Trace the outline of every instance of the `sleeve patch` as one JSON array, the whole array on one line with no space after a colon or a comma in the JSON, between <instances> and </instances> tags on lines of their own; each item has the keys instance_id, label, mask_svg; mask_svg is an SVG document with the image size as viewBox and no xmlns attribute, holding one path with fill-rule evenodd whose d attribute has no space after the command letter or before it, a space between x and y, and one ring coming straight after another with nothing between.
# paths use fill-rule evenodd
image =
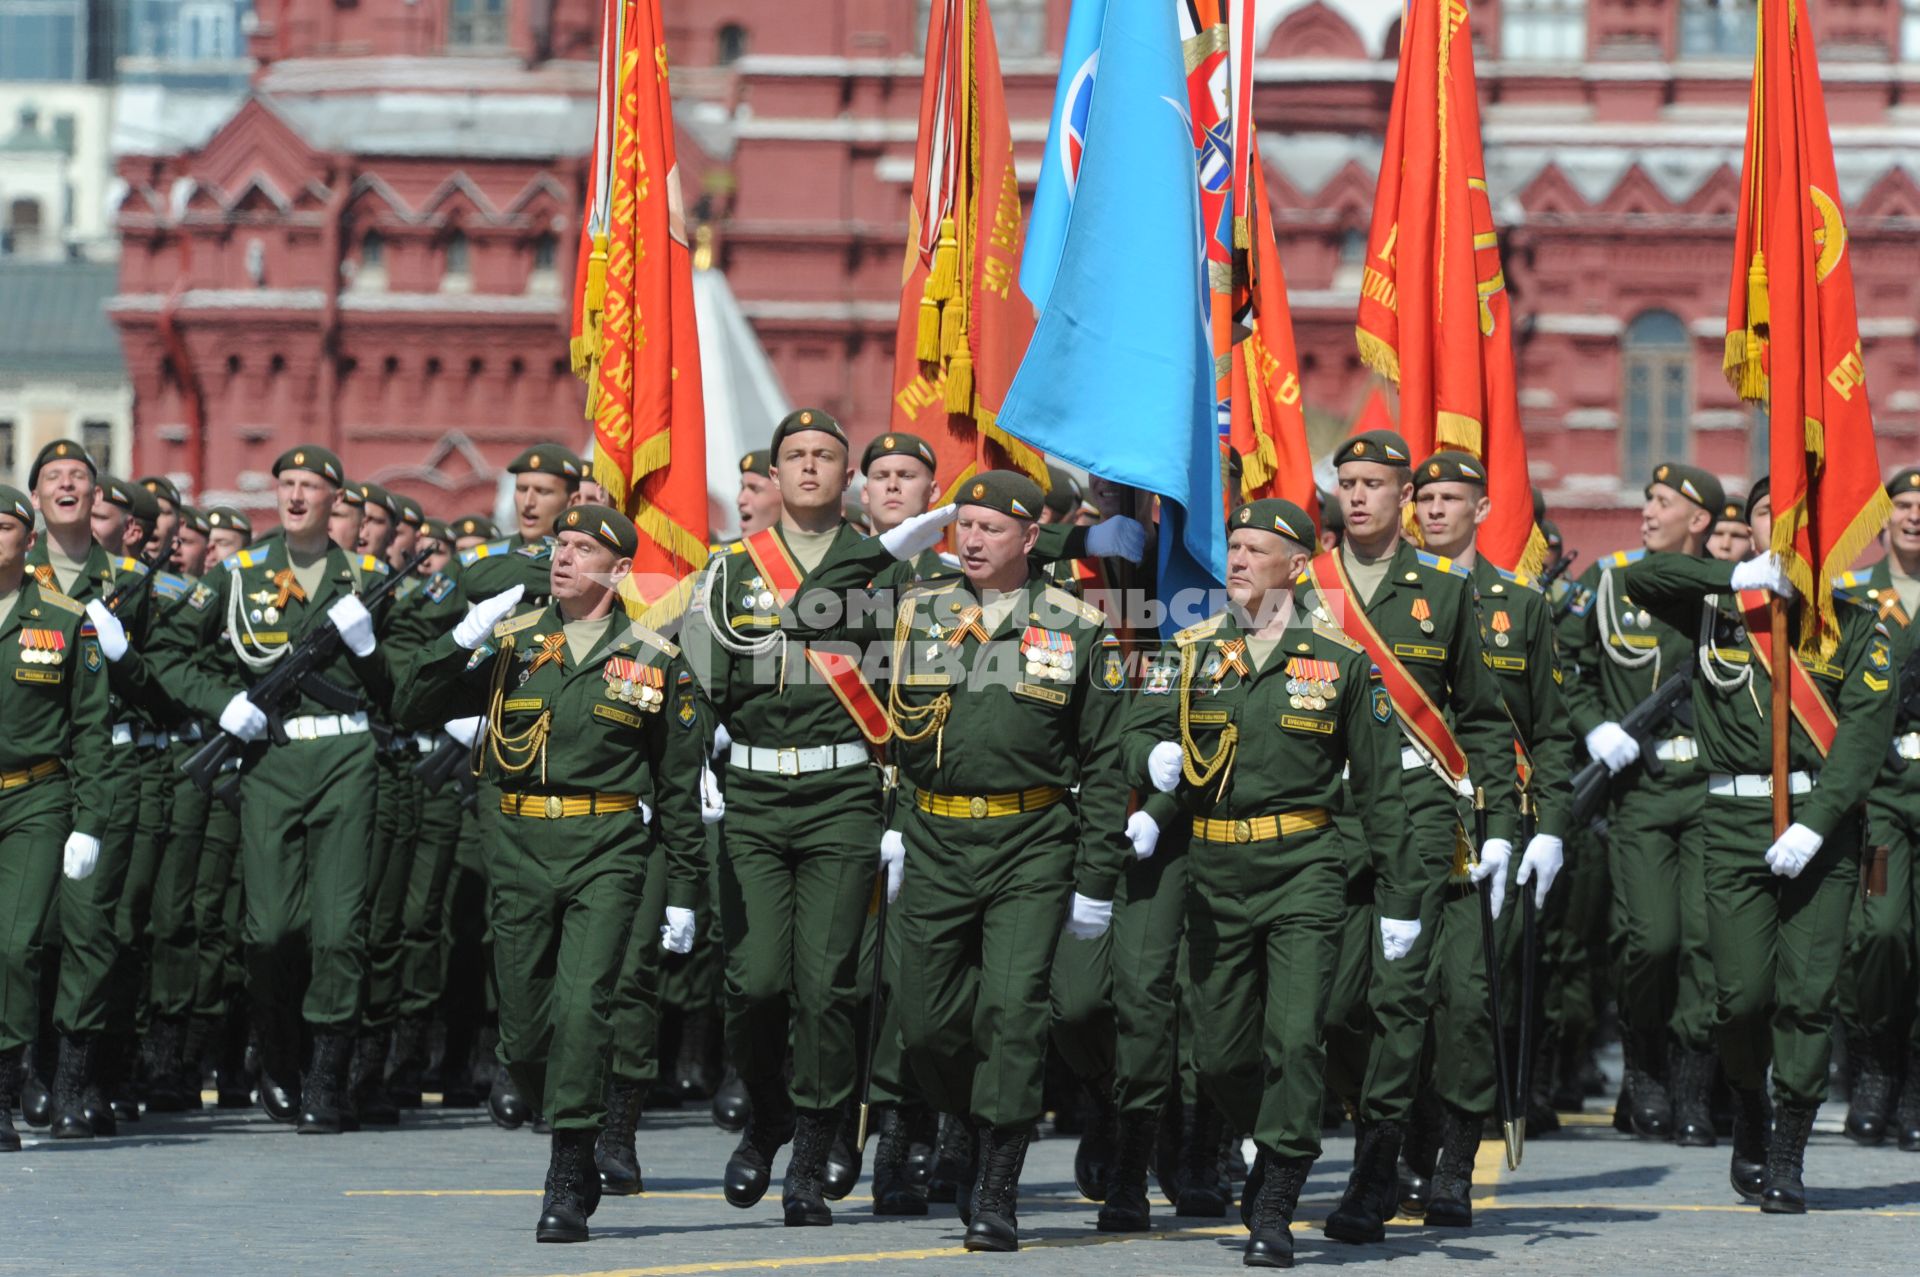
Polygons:
<instances>
[{"instance_id":1,"label":"sleeve patch","mask_svg":"<svg viewBox=\"0 0 1920 1277\"><path fill-rule=\"evenodd\" d=\"M196 611L204 611L211 603L215 595L216 591L205 583L201 583L195 587L187 599L188 605Z\"/></svg>"}]
</instances>

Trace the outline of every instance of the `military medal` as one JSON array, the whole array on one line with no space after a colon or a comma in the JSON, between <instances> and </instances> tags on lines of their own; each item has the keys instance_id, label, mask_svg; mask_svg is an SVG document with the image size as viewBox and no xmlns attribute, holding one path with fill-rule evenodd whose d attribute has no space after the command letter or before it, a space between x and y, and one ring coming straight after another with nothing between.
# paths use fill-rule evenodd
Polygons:
<instances>
[{"instance_id":1,"label":"military medal","mask_svg":"<svg viewBox=\"0 0 1920 1277\"><path fill-rule=\"evenodd\" d=\"M1215 640L1217 652L1217 662L1210 675L1216 682L1222 679L1229 670L1245 677L1250 675L1246 654L1247 646L1245 639Z\"/></svg>"},{"instance_id":2,"label":"military medal","mask_svg":"<svg viewBox=\"0 0 1920 1277\"><path fill-rule=\"evenodd\" d=\"M55 630L22 628L19 641L22 649L21 658L25 663L45 665L59 664L64 659L65 637L63 631Z\"/></svg>"},{"instance_id":3,"label":"military medal","mask_svg":"<svg viewBox=\"0 0 1920 1277\"><path fill-rule=\"evenodd\" d=\"M1504 610L1496 611L1490 621L1490 627L1494 632L1494 641L1497 646L1504 648L1510 645L1509 631L1512 625L1510 614Z\"/></svg>"},{"instance_id":4,"label":"military medal","mask_svg":"<svg viewBox=\"0 0 1920 1277\"><path fill-rule=\"evenodd\" d=\"M1412 602L1410 613L1413 619L1417 621L1423 633L1431 634L1436 630L1431 618L1431 610L1429 602L1423 597L1416 599Z\"/></svg>"},{"instance_id":5,"label":"military medal","mask_svg":"<svg viewBox=\"0 0 1920 1277\"><path fill-rule=\"evenodd\" d=\"M1637 622L1640 628L1650 628L1652 618L1647 610L1643 609L1638 612Z\"/></svg>"},{"instance_id":6,"label":"military medal","mask_svg":"<svg viewBox=\"0 0 1920 1277\"><path fill-rule=\"evenodd\" d=\"M271 625L276 623L280 618L280 612L278 608L271 605L262 610L261 617L265 623Z\"/></svg>"}]
</instances>

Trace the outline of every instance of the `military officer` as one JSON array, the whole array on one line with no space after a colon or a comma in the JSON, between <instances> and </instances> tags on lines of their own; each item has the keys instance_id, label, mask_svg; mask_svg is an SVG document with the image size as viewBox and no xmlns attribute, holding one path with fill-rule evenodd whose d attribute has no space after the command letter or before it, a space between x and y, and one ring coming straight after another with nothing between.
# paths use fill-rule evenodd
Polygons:
<instances>
[{"instance_id":1,"label":"military officer","mask_svg":"<svg viewBox=\"0 0 1920 1277\"><path fill-rule=\"evenodd\" d=\"M889 719L897 764L912 795L879 845L909 962L901 968L900 1023L907 1068L936 1110L966 1116L976 1126L976 1176L960 1202L968 1250L1016 1250L1018 1184L1031 1129L1040 1112L1050 969L1062 929L1078 940L1096 939L1110 924L1115 887L1130 850L1124 835L1126 790L1117 755L1126 681L1120 649L1099 611L1050 585L1029 560L1040 535L1041 489L1022 473L993 470L963 485L959 503L916 517L878 537L839 547L815 575L817 589L854 591L937 541L952 521L963 576L905 592L891 626L856 609L838 634L890 641Z\"/></svg>"},{"instance_id":2,"label":"military officer","mask_svg":"<svg viewBox=\"0 0 1920 1277\"><path fill-rule=\"evenodd\" d=\"M1746 520L1746 497L1729 494L1725 494L1706 545L1707 552L1713 558L1730 562L1738 562L1750 557L1754 551L1752 531Z\"/></svg>"},{"instance_id":3,"label":"military officer","mask_svg":"<svg viewBox=\"0 0 1920 1277\"><path fill-rule=\"evenodd\" d=\"M1130 780L1178 796L1191 828L1187 930L1194 995L1200 1004L1195 1058L1202 1082L1236 1131L1250 1131L1260 1154L1249 1180L1247 1266L1291 1267L1294 1247L1289 1226L1312 1163L1319 1154L1325 1063L1323 1032L1344 912L1347 863L1331 820L1345 767L1388 914L1413 914L1425 882L1403 815L1400 739L1390 699L1364 650L1337 627L1297 606L1293 589L1311 557L1316 532L1305 512L1289 501L1268 498L1241 505L1229 518L1227 610L1174 636L1175 654L1149 669L1126 733L1123 755ZM1145 1159L1131 1165L1127 1193L1145 1199Z\"/></svg>"},{"instance_id":4,"label":"military officer","mask_svg":"<svg viewBox=\"0 0 1920 1277\"><path fill-rule=\"evenodd\" d=\"M1827 1091L1834 995L1843 961L1848 918L1859 881L1863 802L1879 773L1893 729L1898 675L1891 635L1871 609L1846 605L1836 608L1834 642L1799 646L1813 623L1810 608L1798 611L1787 652L1776 652L1771 640L1772 597L1794 595L1785 570L1771 553L1736 565L1671 551L1648 554L1626 568L1624 584L1630 595L1682 633L1695 635L1694 712L1707 777L1700 824L1709 949L1718 994L1714 1036L1736 1103L1730 1179L1737 1192L1769 1213L1804 1213L1803 1150ZM1790 826L1775 836L1771 679L1787 676L1794 720L1788 727ZM1771 544L1771 518L1751 510L1755 544ZM1769 1064L1773 1099L1771 1132L1766 1118Z\"/></svg>"},{"instance_id":5,"label":"military officer","mask_svg":"<svg viewBox=\"0 0 1920 1277\"><path fill-rule=\"evenodd\" d=\"M1562 679L1553 648L1553 627L1546 599L1524 575L1500 569L1476 550L1476 530L1491 512L1484 466L1469 453L1441 450L1415 468L1415 507L1427 550L1471 571L1483 649L1524 751L1523 799L1538 816L1518 865L1513 886L1533 892L1536 907L1543 907L1562 866L1571 808L1572 733L1560 691ZM1442 1041L1430 1082L1440 1107L1440 1136L1424 1218L1429 1225L1463 1226L1471 1223L1470 1179L1483 1125L1495 1108L1467 1109L1465 1097L1490 1098L1492 1060L1464 1061ZM1465 947L1441 957L1442 962L1473 965L1483 961L1473 920L1461 917L1442 933ZM1507 963L1516 959L1521 928L1510 925L1501 933Z\"/></svg>"},{"instance_id":6,"label":"military officer","mask_svg":"<svg viewBox=\"0 0 1920 1277\"><path fill-rule=\"evenodd\" d=\"M448 525L454 539L451 544L457 555L481 545L500 538L499 528L489 519L475 514L457 517Z\"/></svg>"},{"instance_id":7,"label":"military officer","mask_svg":"<svg viewBox=\"0 0 1920 1277\"><path fill-rule=\"evenodd\" d=\"M389 492L397 517L393 536L388 547L388 562L397 570L405 566L412 557L426 521L423 508L417 500L401 494Z\"/></svg>"},{"instance_id":8,"label":"military officer","mask_svg":"<svg viewBox=\"0 0 1920 1277\"><path fill-rule=\"evenodd\" d=\"M94 538L110 556L140 557L160 512L158 502L144 489L109 475L97 475L91 520L91 528Z\"/></svg>"},{"instance_id":9,"label":"military officer","mask_svg":"<svg viewBox=\"0 0 1920 1277\"><path fill-rule=\"evenodd\" d=\"M1688 705L1648 733L1660 775L1641 765L1642 743L1619 727L1619 721L1693 659L1693 632L1674 628L1626 589L1627 568L1650 553L1700 555L1724 504L1720 481L1701 468L1670 461L1655 467L1644 491L1642 548L1605 556L1583 572L1562 633L1581 674L1567 690L1575 731L1583 737L1589 756L1604 763L1615 777L1607 816L1614 953L1625 1074L1613 1124L1624 1133L1710 1148L1716 1141L1707 1104L1712 1080L1711 1028L1713 995L1699 857L1705 779Z\"/></svg>"},{"instance_id":10,"label":"military officer","mask_svg":"<svg viewBox=\"0 0 1920 1277\"><path fill-rule=\"evenodd\" d=\"M1891 637L1894 665L1902 671L1892 747L1867 798L1867 841L1863 851L1863 885L1854 905L1840 990L1841 1010L1854 1071L1845 1130L1857 1143L1872 1146L1884 1141L1891 1118L1900 1149L1920 1152L1920 977L1915 948L1920 882L1914 861L1920 842L1920 717L1920 689L1908 675L1920 617L1920 466L1898 471L1886 485L1893 507L1884 535L1886 554L1870 568L1845 574L1836 581L1836 597L1874 610Z\"/></svg>"},{"instance_id":11,"label":"military officer","mask_svg":"<svg viewBox=\"0 0 1920 1277\"><path fill-rule=\"evenodd\" d=\"M743 454L739 462L740 476L736 504L742 538L779 522L782 506L779 489L771 474L771 449L756 449Z\"/></svg>"},{"instance_id":12,"label":"military officer","mask_svg":"<svg viewBox=\"0 0 1920 1277\"><path fill-rule=\"evenodd\" d=\"M474 758L490 779L497 820L485 825L489 911L500 972L500 1054L524 1095L535 1097L553 1127L552 1150L537 1239L548 1242L584 1241L600 1192L592 1151L604 1116L603 1089L613 1045L610 1024L615 986L628 945L638 913L650 851L657 837L664 845L667 882L661 944L684 953L694 940L691 905L703 867L696 795L710 730L676 645L622 615L612 582L626 579L638 541L632 521L608 507L577 506L562 514L547 593L552 601L506 618L523 593L517 585L485 601L412 660L395 706L403 721L423 725L477 712L484 719Z\"/></svg>"},{"instance_id":13,"label":"military officer","mask_svg":"<svg viewBox=\"0 0 1920 1277\"><path fill-rule=\"evenodd\" d=\"M272 465L282 536L224 560L188 595L180 624L157 634L154 656L180 701L251 747L239 788L249 981L262 1049L262 1105L275 1120L293 1120L278 1098L292 1095L302 1019L314 1035L312 1058L299 1092L298 1121L302 1133L334 1133L357 1126L346 1085L349 1060L364 1001L372 812L365 796L374 791L376 762L366 709L391 695L391 672L379 646L379 626L355 592L392 571L381 558L351 557L332 539L346 481L339 458L323 447L303 445L284 452ZM323 624L339 630L343 644L282 706L258 707L244 689L288 654L306 633ZM282 713L279 730L267 741L268 708Z\"/></svg>"},{"instance_id":14,"label":"military officer","mask_svg":"<svg viewBox=\"0 0 1920 1277\"><path fill-rule=\"evenodd\" d=\"M1355 1167L1342 1200L1325 1225L1326 1236L1346 1242L1379 1241L1395 1207L1396 1163L1415 1095L1428 1022L1457 1078L1454 1100L1467 1113L1493 1108L1490 1028L1473 882L1491 878L1497 906L1504 889L1517 825L1512 724L1483 653L1468 569L1410 546L1401 536L1403 508L1412 498L1412 458L1399 435L1380 429L1351 437L1334 454L1346 532L1339 551L1317 557L1309 569L1315 610L1368 649L1403 731L1403 793L1421 877L1413 897L1375 880L1371 905L1353 891L1343 938L1342 968L1328 1022L1347 1031L1330 1037L1329 1049L1343 1052L1342 1077L1361 1073L1357 1057L1362 1048L1367 1058L1357 1100ZM1487 839L1475 849L1461 826L1461 799L1474 789L1485 795ZM1374 926L1382 933L1382 957L1405 959L1375 966L1370 983L1361 973L1375 958ZM1350 847L1350 874L1358 887L1371 867ZM1369 1034L1358 999L1364 990L1376 1023ZM1477 849L1477 862L1459 852Z\"/></svg>"},{"instance_id":15,"label":"military officer","mask_svg":"<svg viewBox=\"0 0 1920 1277\"><path fill-rule=\"evenodd\" d=\"M103 641L125 641L111 617L104 636L86 631L90 618L83 605L27 572L28 553L35 541L33 507L19 490L0 484L0 717L8 725L0 737L0 898L10 902L0 932L0 1153L22 1147L13 1119L21 1076L21 1048L39 1032L41 935L59 878L83 879L95 871L109 819L113 773L108 761L109 729Z\"/></svg>"}]
</instances>

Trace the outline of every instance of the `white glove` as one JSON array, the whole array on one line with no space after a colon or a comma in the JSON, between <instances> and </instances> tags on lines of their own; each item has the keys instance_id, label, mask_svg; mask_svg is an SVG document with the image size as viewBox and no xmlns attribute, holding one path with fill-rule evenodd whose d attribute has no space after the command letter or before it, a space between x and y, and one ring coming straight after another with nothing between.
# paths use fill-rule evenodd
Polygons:
<instances>
[{"instance_id":1,"label":"white glove","mask_svg":"<svg viewBox=\"0 0 1920 1277\"><path fill-rule=\"evenodd\" d=\"M1794 823L1772 844L1765 855L1766 862L1774 874L1791 878L1797 877L1819 851L1824 841L1824 837L1803 824Z\"/></svg>"},{"instance_id":2,"label":"white glove","mask_svg":"<svg viewBox=\"0 0 1920 1277\"><path fill-rule=\"evenodd\" d=\"M1589 755L1604 764L1612 774L1617 774L1638 760L1641 752L1638 741L1613 722L1604 722L1587 734L1586 743Z\"/></svg>"},{"instance_id":3,"label":"white glove","mask_svg":"<svg viewBox=\"0 0 1920 1277\"><path fill-rule=\"evenodd\" d=\"M95 599L88 602L85 607L85 614L94 627L100 647L108 662L117 662L125 655L128 645L125 630L119 619L107 608L102 600Z\"/></svg>"},{"instance_id":4,"label":"white glove","mask_svg":"<svg viewBox=\"0 0 1920 1277\"><path fill-rule=\"evenodd\" d=\"M881 543L895 559L904 561L911 559L940 542L947 526L957 517L957 505L949 504L910 517L897 526L880 535Z\"/></svg>"},{"instance_id":5,"label":"white glove","mask_svg":"<svg viewBox=\"0 0 1920 1277\"><path fill-rule=\"evenodd\" d=\"M1177 742L1164 741L1155 745L1148 756L1147 765L1150 779L1155 788L1163 793L1171 793L1177 788L1183 769L1183 749Z\"/></svg>"},{"instance_id":6,"label":"white glove","mask_svg":"<svg viewBox=\"0 0 1920 1277\"><path fill-rule=\"evenodd\" d=\"M723 723L715 726L711 756L716 758L728 751L732 742L730 734Z\"/></svg>"},{"instance_id":7,"label":"white glove","mask_svg":"<svg viewBox=\"0 0 1920 1277\"><path fill-rule=\"evenodd\" d=\"M524 593L524 586L516 584L509 589L472 605L465 616L456 626L453 632L456 644L465 650L473 650L480 646L495 625L505 618L520 601Z\"/></svg>"},{"instance_id":8,"label":"white glove","mask_svg":"<svg viewBox=\"0 0 1920 1277\"><path fill-rule=\"evenodd\" d=\"M219 727L244 742L252 743L267 730L268 720L264 712L254 705L243 691L235 694L219 716Z\"/></svg>"},{"instance_id":9,"label":"white glove","mask_svg":"<svg viewBox=\"0 0 1920 1277\"><path fill-rule=\"evenodd\" d=\"M1480 848L1478 863L1470 869L1469 877L1474 882L1490 881L1491 913L1496 920L1499 916L1503 906L1506 887L1506 871L1511 859L1513 845L1506 839L1490 838Z\"/></svg>"},{"instance_id":10,"label":"white glove","mask_svg":"<svg viewBox=\"0 0 1920 1277\"><path fill-rule=\"evenodd\" d=\"M717 823L724 818L726 809L724 797L717 779L709 767L703 764L700 770L700 780L699 784L702 822L706 824Z\"/></svg>"},{"instance_id":11,"label":"white glove","mask_svg":"<svg viewBox=\"0 0 1920 1277\"><path fill-rule=\"evenodd\" d=\"M452 720L446 723L443 728L450 737L464 746L471 747L483 721L477 716Z\"/></svg>"},{"instance_id":12,"label":"white glove","mask_svg":"<svg viewBox=\"0 0 1920 1277\"><path fill-rule=\"evenodd\" d=\"M1144 558L1147 541L1147 530L1139 521L1127 516L1113 516L1088 529L1087 548L1089 555L1102 558L1119 558L1137 564Z\"/></svg>"},{"instance_id":13,"label":"white glove","mask_svg":"<svg viewBox=\"0 0 1920 1277\"><path fill-rule=\"evenodd\" d=\"M1112 904L1110 900L1092 900L1076 892L1073 896L1070 913L1065 925L1066 934L1078 940L1093 940L1106 932L1111 922Z\"/></svg>"},{"instance_id":14,"label":"white glove","mask_svg":"<svg viewBox=\"0 0 1920 1277\"><path fill-rule=\"evenodd\" d=\"M665 920L661 928L661 948L669 953L686 954L692 951L695 935L695 913L689 909L671 906L665 908Z\"/></svg>"},{"instance_id":15,"label":"white glove","mask_svg":"<svg viewBox=\"0 0 1920 1277\"><path fill-rule=\"evenodd\" d=\"M1731 584L1735 590L1766 590L1788 600L1795 597L1796 592L1777 556L1770 552L1736 564L1732 571Z\"/></svg>"},{"instance_id":16,"label":"white glove","mask_svg":"<svg viewBox=\"0 0 1920 1277\"><path fill-rule=\"evenodd\" d=\"M67 879L78 881L87 878L95 870L101 847L100 840L96 836L75 831L70 834L65 843L63 855L63 872Z\"/></svg>"},{"instance_id":17,"label":"white glove","mask_svg":"<svg viewBox=\"0 0 1920 1277\"><path fill-rule=\"evenodd\" d=\"M906 849L902 835L896 831L890 830L884 834L880 847L880 861L887 871L886 898L890 904L897 899L903 880Z\"/></svg>"},{"instance_id":18,"label":"white glove","mask_svg":"<svg viewBox=\"0 0 1920 1277\"><path fill-rule=\"evenodd\" d=\"M1137 860L1144 860L1151 858L1155 852L1161 831L1157 822L1144 810L1138 810L1128 817L1125 833L1132 846Z\"/></svg>"},{"instance_id":19,"label":"white glove","mask_svg":"<svg viewBox=\"0 0 1920 1277\"><path fill-rule=\"evenodd\" d=\"M1421 933L1421 923L1417 919L1405 921L1383 918L1379 922L1381 933L1384 959L1388 962L1394 962L1406 956Z\"/></svg>"},{"instance_id":20,"label":"white glove","mask_svg":"<svg viewBox=\"0 0 1920 1277\"><path fill-rule=\"evenodd\" d=\"M327 619L340 634L344 643L355 656L366 657L372 653L376 645L371 614L356 596L349 594L337 600L327 611Z\"/></svg>"},{"instance_id":21,"label":"white glove","mask_svg":"<svg viewBox=\"0 0 1920 1277\"><path fill-rule=\"evenodd\" d=\"M1533 836L1526 849L1517 876L1517 884L1523 886L1534 880L1537 872L1537 884L1533 890L1536 907L1544 907L1548 894L1564 863L1562 838L1541 833Z\"/></svg>"}]
</instances>

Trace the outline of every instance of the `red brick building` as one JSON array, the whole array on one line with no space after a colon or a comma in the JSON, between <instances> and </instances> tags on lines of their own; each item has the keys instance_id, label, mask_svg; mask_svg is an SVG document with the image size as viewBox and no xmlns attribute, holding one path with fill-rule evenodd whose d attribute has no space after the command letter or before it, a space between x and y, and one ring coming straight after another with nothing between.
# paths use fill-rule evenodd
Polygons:
<instances>
[{"instance_id":1,"label":"red brick building","mask_svg":"<svg viewBox=\"0 0 1920 1277\"><path fill-rule=\"evenodd\" d=\"M296 434L330 440L437 507L475 503L491 469L525 438L577 429L578 392L563 362L582 155L591 132L592 0L427 0L404 8L291 0L252 40L263 63L252 98L192 151L122 159L123 292L114 305L136 391L140 468L199 474L214 491L256 488L279 443ZM1742 486L1761 448L1757 415L1732 397L1718 371L1753 34L1749 0L1477 0L1473 5L1490 188L1504 241L1532 463L1571 541L1590 555L1632 540L1639 481L1654 457L1688 456ZM666 0L685 194L794 402L827 406L863 438L885 426L927 0ZM1351 339L1365 231L1394 76L1399 0L1261 0L1254 103L1294 309L1309 416L1324 439L1343 430L1369 386ZM1920 273L1911 268L1920 194L1911 165L1920 137L1920 0L1857 0L1814 8L1858 288L1866 362L1886 466L1914 461L1920 428ZM1036 176L1068 0L991 0L1023 179ZM203 431L164 351L181 347L201 392Z\"/></svg>"}]
</instances>

